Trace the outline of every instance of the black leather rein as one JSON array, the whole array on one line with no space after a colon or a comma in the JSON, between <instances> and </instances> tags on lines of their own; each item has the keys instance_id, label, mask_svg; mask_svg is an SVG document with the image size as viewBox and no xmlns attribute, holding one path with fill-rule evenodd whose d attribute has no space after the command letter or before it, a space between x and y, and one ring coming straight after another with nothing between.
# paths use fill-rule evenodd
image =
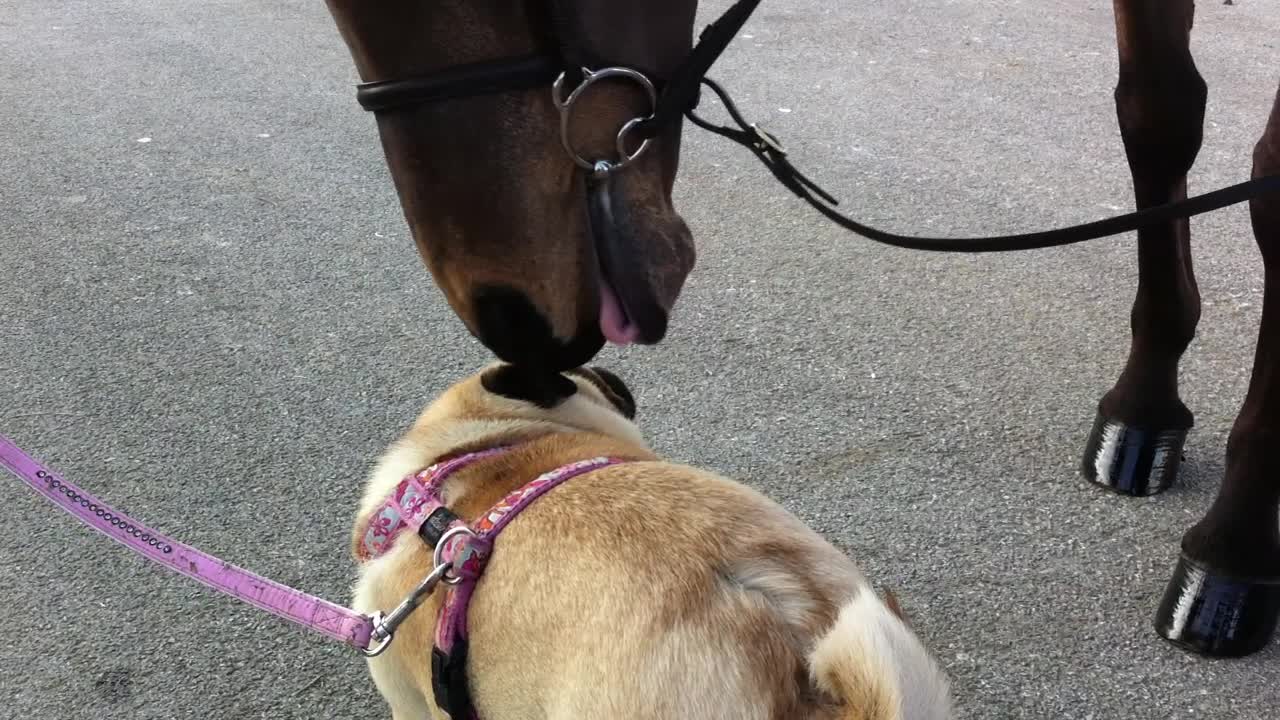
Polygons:
<instances>
[{"instance_id":1,"label":"black leather rein","mask_svg":"<svg viewBox=\"0 0 1280 720\"><path fill-rule=\"evenodd\" d=\"M725 90L705 75L757 7L761 0L739 0L700 34L699 41L674 74L655 84L662 89L650 115L625 128L643 140L652 139L683 116L698 126L741 145L751 151L784 187L842 228L884 245L924 251L970 253L1017 251L1063 246L1133 231L1144 226L1203 214L1280 190L1280 174L1256 178L1179 201L1082 224L1022 234L964 238L925 237L895 234L864 225L835 209L839 202L796 168L778 139L744 118ZM579 83L587 69L564 19L569 16L560 7L561 0L551 0L560 52L461 65L420 77L364 83L357 87L357 100L365 110L379 112L472 96L549 87L557 78L572 77ZM715 125L694 113L703 84L718 96L734 125Z\"/></svg>"}]
</instances>

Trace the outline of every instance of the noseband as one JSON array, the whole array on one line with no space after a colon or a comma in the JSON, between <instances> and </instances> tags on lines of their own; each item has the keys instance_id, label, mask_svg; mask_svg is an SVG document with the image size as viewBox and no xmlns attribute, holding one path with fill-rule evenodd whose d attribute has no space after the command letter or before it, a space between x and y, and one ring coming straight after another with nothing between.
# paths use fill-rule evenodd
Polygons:
<instances>
[{"instance_id":1,"label":"noseband","mask_svg":"<svg viewBox=\"0 0 1280 720\"><path fill-rule=\"evenodd\" d=\"M507 59L490 60L455 66L427 75L363 83L357 86L357 101L367 111L384 112L468 97L534 89L549 86L560 118L561 144L574 163L598 180L629 165L644 153L654 138L697 105L699 90L706 74L756 8L761 0L739 0L702 32L695 47L670 77L658 79L637 68L599 64L593 70L567 19L573 16L562 0L551 0L553 27L559 51ZM574 147L569 133L574 104L585 90L594 83L610 78L628 80L640 86L650 101L650 114L630 119L620 127L615 140L616 154L610 158L584 158ZM632 135L641 142L638 148L629 152L627 140Z\"/></svg>"}]
</instances>

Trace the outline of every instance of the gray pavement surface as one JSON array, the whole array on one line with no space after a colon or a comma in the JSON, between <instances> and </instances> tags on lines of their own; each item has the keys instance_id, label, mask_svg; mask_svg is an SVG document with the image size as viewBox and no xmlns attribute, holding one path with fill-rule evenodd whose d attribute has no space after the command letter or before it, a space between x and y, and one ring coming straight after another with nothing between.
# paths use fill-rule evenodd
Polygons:
<instances>
[{"instance_id":1,"label":"gray pavement surface","mask_svg":"<svg viewBox=\"0 0 1280 720\"><path fill-rule=\"evenodd\" d=\"M448 310L408 239L370 118L354 104L352 63L321 1L11 0L0 15L0 431L123 508L206 550L285 582L346 602L353 573L346 542L361 482L373 459L433 394L489 358ZM878 582L893 587L953 677L961 718L1273 718L1280 701L1278 645L1243 661L1204 661L1163 644L1149 627L1183 532L1209 505L1222 471L1224 439L1248 384L1264 274L1241 207L1193 222L1204 317L1183 368L1184 398L1198 416L1180 485L1160 498L1128 501L1085 486L1075 469L1095 403L1123 364L1136 271L1131 236L1060 250L987 257L934 256L881 248L837 231L772 183L746 152L689 128L677 201L698 238L700 260L663 346L602 353L633 385L651 441L671 457L722 471L763 489L856 556ZM785 138L799 162L867 222L893 229L962 234L1009 232L1084 221L1129 207L1131 195L1110 99L1116 71L1110 2L768 0L715 70L747 111ZM7 480L0 481L0 716L66 718L387 718L359 657L141 561ZM1191 183L1197 191L1242 180L1280 74L1280 5L1256 0L1200 3L1193 49L1210 89L1205 145Z\"/></svg>"}]
</instances>

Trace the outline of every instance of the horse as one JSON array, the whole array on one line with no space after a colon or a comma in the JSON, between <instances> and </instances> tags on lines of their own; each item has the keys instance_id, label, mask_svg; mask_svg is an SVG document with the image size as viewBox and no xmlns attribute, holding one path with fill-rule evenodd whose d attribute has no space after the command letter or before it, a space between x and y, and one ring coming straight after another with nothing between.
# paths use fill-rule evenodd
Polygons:
<instances>
[{"instance_id":1,"label":"horse","mask_svg":"<svg viewBox=\"0 0 1280 720\"><path fill-rule=\"evenodd\" d=\"M658 344L696 256L691 231L673 207L671 195L679 164L682 106L691 99L686 67L691 61L709 66L719 51L702 47L732 40L713 25L694 46L696 0L621 2L422 0L325 0L361 78L360 103L374 112L387 164L419 253L456 315L487 348L507 363L558 371L586 363L608 342ZM1227 440L1225 474L1212 506L1183 536L1180 555L1153 622L1158 635L1188 651L1208 657L1244 656L1267 646L1280 614L1280 199L1273 194L1250 198L1251 223L1266 271L1262 316L1250 386ZM1197 329L1201 306L1191 255L1187 218L1144 223L1137 232L1139 278L1131 315L1131 341L1126 363L1112 388L1100 398L1080 467L1086 479L1125 496L1158 495L1174 482L1193 415L1178 395L1178 366ZM1194 0L1113 0L1120 72L1113 97L1138 211L1187 198L1187 176L1201 147L1207 90L1190 51ZM1280 91L1251 158L1254 179L1280 173ZM758 153L770 153L774 138L752 127Z\"/></svg>"}]
</instances>

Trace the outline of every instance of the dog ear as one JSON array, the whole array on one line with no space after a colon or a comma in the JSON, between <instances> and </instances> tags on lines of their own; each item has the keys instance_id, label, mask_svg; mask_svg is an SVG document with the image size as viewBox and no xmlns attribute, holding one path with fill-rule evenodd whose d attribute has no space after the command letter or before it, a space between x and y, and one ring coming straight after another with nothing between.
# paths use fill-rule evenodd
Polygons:
<instances>
[{"instance_id":1,"label":"dog ear","mask_svg":"<svg viewBox=\"0 0 1280 720\"><path fill-rule=\"evenodd\" d=\"M633 395L621 378L607 369L600 366L591 366L593 371L607 387L610 392L604 393L627 419L634 419L637 412L637 406Z\"/></svg>"},{"instance_id":2,"label":"dog ear","mask_svg":"<svg viewBox=\"0 0 1280 720\"><path fill-rule=\"evenodd\" d=\"M634 397L624 382L614 373L600 366L585 366L568 371L591 382L618 410L624 416L629 419L634 419L637 409Z\"/></svg>"},{"instance_id":3,"label":"dog ear","mask_svg":"<svg viewBox=\"0 0 1280 720\"><path fill-rule=\"evenodd\" d=\"M896 595L892 590L885 588L883 592L884 600L885 604L891 612L901 620L905 624L910 626L910 622L902 608L900 603Z\"/></svg>"},{"instance_id":4,"label":"dog ear","mask_svg":"<svg viewBox=\"0 0 1280 720\"><path fill-rule=\"evenodd\" d=\"M577 392L577 386L572 380L560 374L540 369L505 364L486 371L481 377L481 384L488 391L507 398L529 402L542 408L549 409L556 406Z\"/></svg>"}]
</instances>

